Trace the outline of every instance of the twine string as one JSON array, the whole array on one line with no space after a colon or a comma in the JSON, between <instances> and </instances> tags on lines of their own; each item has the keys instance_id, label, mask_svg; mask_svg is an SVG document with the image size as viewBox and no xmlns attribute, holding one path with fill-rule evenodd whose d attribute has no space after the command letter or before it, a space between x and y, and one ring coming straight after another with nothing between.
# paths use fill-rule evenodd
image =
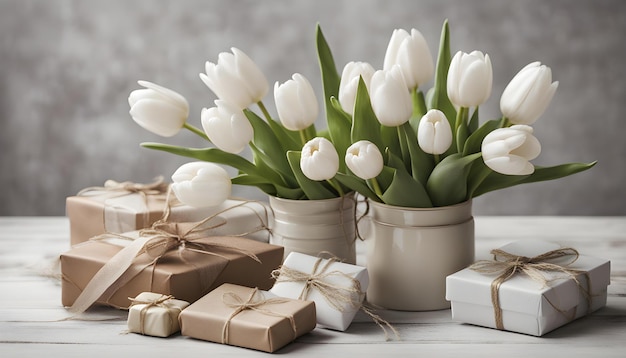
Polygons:
<instances>
[{"instance_id":1,"label":"twine string","mask_svg":"<svg viewBox=\"0 0 626 358\"><path fill-rule=\"evenodd\" d=\"M287 318L289 320L293 333L293 339L297 338L297 326L293 315L283 314L268 309L263 306L274 304L280 304L289 302L289 300L284 298L271 298L267 299L257 296L262 296L261 292L259 292L258 288L254 288L248 297L244 301L240 296L233 292L227 292L223 294L222 299L223 303L227 306L235 309L227 319L222 330L222 344L228 344L229 340L229 332L232 319L240 313L246 310L253 310L262 314L271 316Z\"/></svg>"},{"instance_id":2,"label":"twine string","mask_svg":"<svg viewBox=\"0 0 626 358\"><path fill-rule=\"evenodd\" d=\"M499 298L499 291L502 284L519 273L524 274L533 280L547 286L550 282L566 277L574 281L587 302L587 309L591 310L591 283L588 272L567 267L576 261L579 256L578 251L572 248L560 248L532 257L520 256L512 254L500 249L495 249L490 252L493 256L493 260L479 260L468 268L483 274L493 274L498 275L491 283L490 287L491 299L494 310L494 316L497 329L504 330L501 304ZM559 308L546 297L547 302L560 313L566 315L565 311ZM582 273L586 279L587 287L583 285L578 278ZM553 278L546 277L544 273L555 273L560 274ZM566 258L566 262L559 264L551 261Z\"/></svg>"},{"instance_id":3,"label":"twine string","mask_svg":"<svg viewBox=\"0 0 626 358\"><path fill-rule=\"evenodd\" d=\"M393 332L398 339L400 334L392 325L374 312L372 307L368 307L362 304L365 294L361 287L360 281L353 277L343 272L336 270L329 270L334 263L339 261L335 256L328 259L319 257L315 262L311 273L306 273L283 265L278 269L273 271L271 275L277 282L299 282L304 283L303 288L298 298L302 300L307 300L309 293L313 290L317 290L328 304L339 312L344 312L348 306L362 311L366 314L382 329L385 335L385 339L389 341L389 336L387 328ZM328 282L328 278L333 276L342 277L348 280L349 284L345 286L338 285Z\"/></svg>"},{"instance_id":4,"label":"twine string","mask_svg":"<svg viewBox=\"0 0 626 358\"><path fill-rule=\"evenodd\" d=\"M135 298L127 298L132 302L129 308L136 305L144 305L140 311L139 321L140 331L141 335L145 335L145 326L146 316L149 309L153 307L160 307L166 309L168 314L167 314L169 321L170 332L175 329L175 323L170 312L175 311L182 312L181 308L175 306L167 305L167 301L174 299L174 296L170 295L161 295L160 297L153 299L145 299L139 300Z\"/></svg>"}]
</instances>

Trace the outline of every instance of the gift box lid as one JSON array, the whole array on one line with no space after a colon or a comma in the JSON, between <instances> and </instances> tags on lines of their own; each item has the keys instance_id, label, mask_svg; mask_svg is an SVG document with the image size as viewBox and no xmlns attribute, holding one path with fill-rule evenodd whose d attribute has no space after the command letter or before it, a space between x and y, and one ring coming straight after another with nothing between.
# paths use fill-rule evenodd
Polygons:
<instances>
[{"instance_id":1,"label":"gift box lid","mask_svg":"<svg viewBox=\"0 0 626 358\"><path fill-rule=\"evenodd\" d=\"M545 315L549 312L554 312L555 308L566 311L576 307L580 302L580 289L574 280L561 274L545 274L551 280L546 284L534 280L522 273L518 273L501 284L498 297L502 310L532 315ZM491 283L497 278L498 274L485 274L477 272L468 267L446 278L446 300L491 306ZM605 291L610 282L610 261L582 255L566 268L586 271L592 284L590 291L592 297ZM537 256L549 251L559 249L559 245L553 243L535 240L525 240L511 243L500 248L504 251L521 256L532 257ZM577 278L582 286L586 289L588 284L584 274L579 274ZM549 304L544 304L545 297Z\"/></svg>"}]
</instances>

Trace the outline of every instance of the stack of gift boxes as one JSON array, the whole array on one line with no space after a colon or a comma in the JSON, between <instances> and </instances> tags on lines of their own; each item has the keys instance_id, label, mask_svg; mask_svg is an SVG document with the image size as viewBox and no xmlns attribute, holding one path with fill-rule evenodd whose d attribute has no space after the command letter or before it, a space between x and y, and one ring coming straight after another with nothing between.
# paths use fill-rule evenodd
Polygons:
<instances>
[{"instance_id":1,"label":"stack of gift boxes","mask_svg":"<svg viewBox=\"0 0 626 358\"><path fill-rule=\"evenodd\" d=\"M70 220L72 249L61 255L62 283L62 303L73 314L79 314L96 303L128 310L128 330L132 332L164 338L180 331L182 335L213 342L273 352L316 328L345 331L363 305L368 284L367 270L363 267L294 252L283 258L283 247L269 244L268 209L262 202L229 199L218 207L194 208L179 203L160 181L149 185L109 182L104 187L90 188L67 200L67 213ZM525 271L537 268L532 259L559 248L544 242L523 242L500 249L516 259L474 265L447 277L447 299L451 302L453 319L462 322L539 336L604 306L610 270L609 261L583 256L573 261L569 252L546 259L556 266L547 266L539 259L542 281Z\"/></svg>"}]
</instances>

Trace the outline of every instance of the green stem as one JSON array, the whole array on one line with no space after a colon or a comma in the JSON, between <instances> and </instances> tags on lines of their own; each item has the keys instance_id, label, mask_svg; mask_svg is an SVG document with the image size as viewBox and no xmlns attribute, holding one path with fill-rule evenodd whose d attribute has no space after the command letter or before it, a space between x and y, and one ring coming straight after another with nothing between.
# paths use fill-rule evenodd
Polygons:
<instances>
[{"instance_id":1,"label":"green stem","mask_svg":"<svg viewBox=\"0 0 626 358\"><path fill-rule=\"evenodd\" d=\"M504 116L503 116L500 123L500 128L505 128L510 126L511 124L508 118Z\"/></svg>"},{"instance_id":2,"label":"green stem","mask_svg":"<svg viewBox=\"0 0 626 358\"><path fill-rule=\"evenodd\" d=\"M304 146L308 141L306 133L306 130L300 130L299 133L302 144Z\"/></svg>"},{"instance_id":3,"label":"green stem","mask_svg":"<svg viewBox=\"0 0 626 358\"><path fill-rule=\"evenodd\" d=\"M410 154L409 152L407 140L406 136L403 130L403 125L401 125L396 127L401 151L401 157L406 168L409 173L412 173L411 168Z\"/></svg>"},{"instance_id":4,"label":"green stem","mask_svg":"<svg viewBox=\"0 0 626 358\"><path fill-rule=\"evenodd\" d=\"M262 101L258 101L257 104L261 110L267 121L272 121L271 115L270 115Z\"/></svg>"},{"instance_id":5,"label":"green stem","mask_svg":"<svg viewBox=\"0 0 626 358\"><path fill-rule=\"evenodd\" d=\"M439 165L440 159L440 155L438 154L433 154L435 165L435 167L438 163Z\"/></svg>"},{"instance_id":6,"label":"green stem","mask_svg":"<svg viewBox=\"0 0 626 358\"><path fill-rule=\"evenodd\" d=\"M419 91L417 87L413 89L412 88L411 93L413 101L413 115L417 114L420 118L427 113L427 109L424 96L422 91Z\"/></svg>"},{"instance_id":7,"label":"green stem","mask_svg":"<svg viewBox=\"0 0 626 358\"><path fill-rule=\"evenodd\" d=\"M377 196L382 200L382 196L383 194L380 186L376 178L375 177L367 180L369 181L369 182L372 186Z\"/></svg>"},{"instance_id":8,"label":"green stem","mask_svg":"<svg viewBox=\"0 0 626 358\"><path fill-rule=\"evenodd\" d=\"M339 196L344 196L345 193L344 192L341 187L341 186L335 179L332 178L327 180L327 182L338 192Z\"/></svg>"},{"instance_id":9,"label":"green stem","mask_svg":"<svg viewBox=\"0 0 626 358\"><path fill-rule=\"evenodd\" d=\"M457 117L455 123L454 133L457 133L458 129L461 125L462 123L466 122L467 119L468 109L467 107L460 107L458 112L457 113Z\"/></svg>"},{"instance_id":10,"label":"green stem","mask_svg":"<svg viewBox=\"0 0 626 358\"><path fill-rule=\"evenodd\" d=\"M206 134L205 133L205 132L194 126L186 122L185 122L183 126L185 128L196 134L201 137L210 142L210 140Z\"/></svg>"}]
</instances>

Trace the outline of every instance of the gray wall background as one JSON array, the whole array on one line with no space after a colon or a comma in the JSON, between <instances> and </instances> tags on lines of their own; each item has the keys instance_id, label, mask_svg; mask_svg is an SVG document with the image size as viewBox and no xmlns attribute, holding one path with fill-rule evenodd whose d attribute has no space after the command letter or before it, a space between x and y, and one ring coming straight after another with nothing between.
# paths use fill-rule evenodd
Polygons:
<instances>
[{"instance_id":1,"label":"gray wall background","mask_svg":"<svg viewBox=\"0 0 626 358\"><path fill-rule=\"evenodd\" d=\"M482 119L499 117L499 95L513 75L527 63L538 60L552 67L554 79L561 82L553 102L534 130L544 149L535 164L548 165L572 161L599 161L594 169L559 181L525 185L488 194L475 200L476 214L554 215L626 215L625 173L626 134L626 70L625 66L626 2L618 0L574 1L519 0L513 1L486 0L360 1L337 0L195 1L0 0L0 215L64 215L64 198L87 186L100 185L108 178L146 182L158 175L168 176L187 159L138 147L140 142L156 141L200 147L204 143L188 131L166 140L137 127L128 114L127 96L142 78L170 87L187 97L191 105L190 122L199 125L200 108L211 106L214 96L198 78L206 60L216 61L218 53L235 46L246 52L264 71L270 82L287 80L295 71L304 74L322 94L314 43L314 24L320 22L340 68L350 60L366 60L379 69L393 28L417 28L423 33L435 55L443 19L450 20L453 52L481 50L491 55L494 72L493 95L481 109ZM258 190L238 190L235 194L264 198ZM273 111L273 99L269 94L264 103Z\"/></svg>"}]
</instances>

